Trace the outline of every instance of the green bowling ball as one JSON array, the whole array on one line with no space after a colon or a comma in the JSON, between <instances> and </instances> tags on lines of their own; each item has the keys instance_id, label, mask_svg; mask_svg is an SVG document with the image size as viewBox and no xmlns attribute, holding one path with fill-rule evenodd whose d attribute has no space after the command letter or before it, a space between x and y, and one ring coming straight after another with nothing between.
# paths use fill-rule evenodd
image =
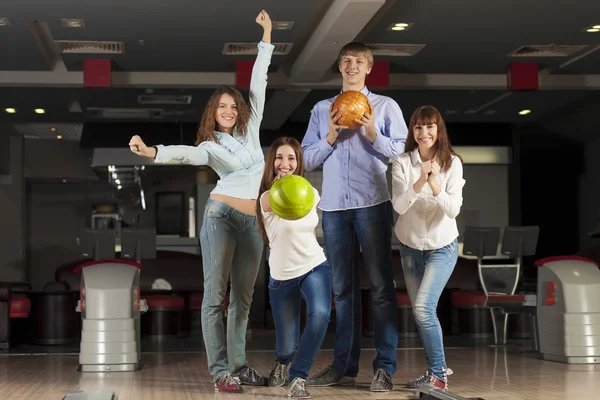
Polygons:
<instances>
[{"instance_id":1,"label":"green bowling ball","mask_svg":"<svg viewBox=\"0 0 600 400\"><path fill-rule=\"evenodd\" d=\"M298 175L286 175L275 181L270 190L269 195L269 199L271 207L274 213L280 217L287 220L297 220L306 216L312 209L314 205L315 197L313 188L309 181Z\"/></svg>"}]
</instances>

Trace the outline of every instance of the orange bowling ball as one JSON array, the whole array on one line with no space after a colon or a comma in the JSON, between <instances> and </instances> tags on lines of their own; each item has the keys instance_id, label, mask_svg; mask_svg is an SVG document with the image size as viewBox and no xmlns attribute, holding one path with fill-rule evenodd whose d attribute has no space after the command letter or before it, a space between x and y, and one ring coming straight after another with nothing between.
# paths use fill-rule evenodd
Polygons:
<instances>
[{"instance_id":1,"label":"orange bowling ball","mask_svg":"<svg viewBox=\"0 0 600 400\"><path fill-rule=\"evenodd\" d=\"M340 119L336 123L341 126L346 126L351 129L359 128L361 125L355 122L354 119L360 120L364 115L366 113L373 114L367 98L365 95L358 91L353 90L349 90L340 94L333 103L333 108L338 110L341 115Z\"/></svg>"}]
</instances>

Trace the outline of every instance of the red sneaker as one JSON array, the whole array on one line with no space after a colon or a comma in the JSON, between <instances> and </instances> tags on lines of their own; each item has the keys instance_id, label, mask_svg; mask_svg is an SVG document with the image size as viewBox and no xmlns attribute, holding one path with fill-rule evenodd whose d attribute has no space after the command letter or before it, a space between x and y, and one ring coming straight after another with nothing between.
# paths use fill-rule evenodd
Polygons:
<instances>
[{"instance_id":1,"label":"red sneaker","mask_svg":"<svg viewBox=\"0 0 600 400\"><path fill-rule=\"evenodd\" d=\"M445 391L447 390L447 382L444 381L433 376L430 376L429 384L435 387Z\"/></svg>"},{"instance_id":2,"label":"red sneaker","mask_svg":"<svg viewBox=\"0 0 600 400\"><path fill-rule=\"evenodd\" d=\"M238 393L243 392L243 388L241 386L230 374L226 374L217 380L214 384L215 391L219 392L234 393Z\"/></svg>"}]
</instances>

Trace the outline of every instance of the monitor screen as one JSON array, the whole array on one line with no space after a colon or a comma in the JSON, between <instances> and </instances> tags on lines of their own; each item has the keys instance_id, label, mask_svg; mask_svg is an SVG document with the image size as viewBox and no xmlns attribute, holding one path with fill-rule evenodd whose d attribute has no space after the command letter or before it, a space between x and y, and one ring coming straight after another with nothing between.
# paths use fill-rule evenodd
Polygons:
<instances>
[{"instance_id":1,"label":"monitor screen","mask_svg":"<svg viewBox=\"0 0 600 400\"><path fill-rule=\"evenodd\" d=\"M85 228L80 230L79 244L83 257L90 258L95 260L114 259L115 257L115 245L116 243L114 230L104 229L93 229Z\"/></svg>"},{"instance_id":2,"label":"monitor screen","mask_svg":"<svg viewBox=\"0 0 600 400\"><path fill-rule=\"evenodd\" d=\"M121 259L130 259L138 261L145 259L156 259L156 229L140 229L128 228L121 230Z\"/></svg>"}]
</instances>

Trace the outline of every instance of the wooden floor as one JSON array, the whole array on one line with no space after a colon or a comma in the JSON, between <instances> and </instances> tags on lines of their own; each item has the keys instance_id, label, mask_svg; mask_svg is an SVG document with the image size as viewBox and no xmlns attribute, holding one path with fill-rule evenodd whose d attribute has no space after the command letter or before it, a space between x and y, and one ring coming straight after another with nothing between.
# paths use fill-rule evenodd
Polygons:
<instances>
[{"instance_id":1,"label":"wooden floor","mask_svg":"<svg viewBox=\"0 0 600 400\"><path fill-rule=\"evenodd\" d=\"M287 399L287 388L259 388L245 387L244 394L225 394L215 393L207 370L205 354L200 351L172 351L143 354L144 367L141 371L133 373L81 373L77 371L78 355L73 353L59 354L0 354L0 399L59 400L67 393L79 389L101 389L116 391L119 400L138 400L167 399L171 400L232 399ZM522 353L521 349L512 346L504 347L483 346L452 348L447 349L448 366L455 372L450 378L450 391L465 397L478 397L487 400L543 399L548 400L590 398L600 398L600 365L569 365L539 360L535 356ZM368 390L372 375L371 363L375 353L372 349L363 350L361 358L361 370L355 386L310 389L313 399L384 399L388 400L415 398L402 386L408 379L416 377L425 370L424 354L422 349L398 349L398 369L394 377L394 392L371 394ZM267 375L273 362L273 351L250 350L248 354L250 364L260 372ZM331 361L332 350L319 351L312 373L324 367Z\"/></svg>"}]
</instances>

